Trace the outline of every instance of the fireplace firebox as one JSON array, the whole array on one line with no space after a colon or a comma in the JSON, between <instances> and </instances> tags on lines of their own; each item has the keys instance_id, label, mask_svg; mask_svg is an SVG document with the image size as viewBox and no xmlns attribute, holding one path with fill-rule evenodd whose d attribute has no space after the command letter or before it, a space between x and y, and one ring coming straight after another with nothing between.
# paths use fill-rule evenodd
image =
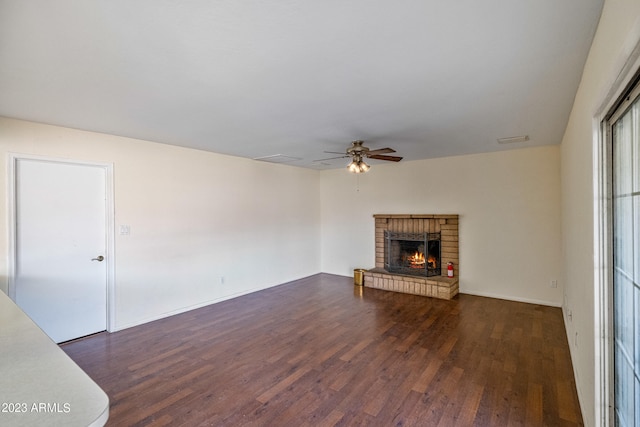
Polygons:
<instances>
[{"instance_id":1,"label":"fireplace firebox","mask_svg":"<svg viewBox=\"0 0 640 427\"><path fill-rule=\"evenodd\" d=\"M440 233L411 233L393 232L385 230L384 236L385 254L385 262L384 266L385 270L394 273L422 276L437 276L441 275L441 254Z\"/></svg>"}]
</instances>

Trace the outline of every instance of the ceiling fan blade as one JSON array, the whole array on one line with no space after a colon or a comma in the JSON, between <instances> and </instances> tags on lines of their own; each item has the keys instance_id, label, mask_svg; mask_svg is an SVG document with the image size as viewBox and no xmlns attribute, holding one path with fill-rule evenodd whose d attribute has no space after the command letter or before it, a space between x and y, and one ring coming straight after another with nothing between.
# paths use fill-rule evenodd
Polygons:
<instances>
[{"instance_id":1,"label":"ceiling fan blade","mask_svg":"<svg viewBox=\"0 0 640 427\"><path fill-rule=\"evenodd\" d=\"M344 152L338 152L328 151L324 151L324 153L335 154L340 154L346 156L348 155Z\"/></svg>"},{"instance_id":2,"label":"ceiling fan blade","mask_svg":"<svg viewBox=\"0 0 640 427\"><path fill-rule=\"evenodd\" d=\"M403 157L396 156L380 155L369 155L366 157L373 159L391 161L395 162L399 162Z\"/></svg>"},{"instance_id":3,"label":"ceiling fan blade","mask_svg":"<svg viewBox=\"0 0 640 427\"><path fill-rule=\"evenodd\" d=\"M370 156L372 155L376 155L392 153L397 152L393 149L389 148L381 148L383 149L370 150L368 151L368 155Z\"/></svg>"}]
</instances>

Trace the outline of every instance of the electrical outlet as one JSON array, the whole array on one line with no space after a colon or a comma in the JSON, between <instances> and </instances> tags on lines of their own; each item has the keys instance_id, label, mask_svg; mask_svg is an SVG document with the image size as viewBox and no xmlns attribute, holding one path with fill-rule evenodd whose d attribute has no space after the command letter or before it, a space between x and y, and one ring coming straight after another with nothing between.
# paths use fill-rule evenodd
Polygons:
<instances>
[{"instance_id":1,"label":"electrical outlet","mask_svg":"<svg viewBox=\"0 0 640 427\"><path fill-rule=\"evenodd\" d=\"M570 321L572 321L572 312L571 310L567 310L567 316Z\"/></svg>"},{"instance_id":2,"label":"electrical outlet","mask_svg":"<svg viewBox=\"0 0 640 427\"><path fill-rule=\"evenodd\" d=\"M550 287L553 288L557 288L558 284L558 281L555 279L551 279L550 283Z\"/></svg>"}]
</instances>

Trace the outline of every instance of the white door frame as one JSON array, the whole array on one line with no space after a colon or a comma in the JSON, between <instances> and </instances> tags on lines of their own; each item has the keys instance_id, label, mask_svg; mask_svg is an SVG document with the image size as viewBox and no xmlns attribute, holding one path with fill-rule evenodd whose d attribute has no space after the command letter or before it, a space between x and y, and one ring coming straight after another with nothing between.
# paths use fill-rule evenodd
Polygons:
<instances>
[{"instance_id":1,"label":"white door frame","mask_svg":"<svg viewBox=\"0 0 640 427\"><path fill-rule=\"evenodd\" d=\"M606 125L606 120L632 82L636 72L640 69L640 23L636 23L623 46L607 82L606 91L600 98L600 102L593 116L592 126L593 130L594 210L594 315L595 337L594 343L595 377L595 417L596 425L606 427L614 425L613 412L613 367L612 303L613 299L612 241L613 237L611 211L612 213L612 175L610 135Z\"/></svg>"},{"instance_id":2,"label":"white door frame","mask_svg":"<svg viewBox=\"0 0 640 427\"><path fill-rule=\"evenodd\" d=\"M8 296L15 301L15 282L17 245L16 222L17 217L16 209L17 205L16 200L16 182L17 161L22 160L33 160L56 163L95 167L104 169L105 174L105 194L106 198L105 202L106 234L105 239L106 285L107 317L106 321L107 331L114 331L116 322L115 309L115 273L114 238L115 234L114 217L114 193L113 164L83 161L16 153L8 153L7 201L8 219L8 264Z\"/></svg>"}]
</instances>

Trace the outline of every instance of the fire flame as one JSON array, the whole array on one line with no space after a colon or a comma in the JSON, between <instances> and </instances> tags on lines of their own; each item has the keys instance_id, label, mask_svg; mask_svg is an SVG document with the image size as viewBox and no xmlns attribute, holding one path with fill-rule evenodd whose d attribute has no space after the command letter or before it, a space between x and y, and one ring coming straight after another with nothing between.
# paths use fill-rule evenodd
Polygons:
<instances>
[{"instance_id":1,"label":"fire flame","mask_svg":"<svg viewBox=\"0 0 640 427\"><path fill-rule=\"evenodd\" d=\"M431 268L437 268L437 259L432 255L430 253L426 259L424 254L416 250L415 254L411 255L406 258L408 262L409 267L415 269L419 269L424 268L426 263L426 267Z\"/></svg>"},{"instance_id":2,"label":"fire flame","mask_svg":"<svg viewBox=\"0 0 640 427\"><path fill-rule=\"evenodd\" d=\"M424 265L426 261L425 260L424 254L420 252L416 252L416 253L408 258L410 268L422 268Z\"/></svg>"},{"instance_id":3,"label":"fire flame","mask_svg":"<svg viewBox=\"0 0 640 427\"><path fill-rule=\"evenodd\" d=\"M431 255L428 258L427 262L428 262L430 268L437 268L437 262L435 257Z\"/></svg>"},{"instance_id":4,"label":"fire flame","mask_svg":"<svg viewBox=\"0 0 640 427\"><path fill-rule=\"evenodd\" d=\"M434 256L430 255L426 258L424 254L416 250L415 254L408 256L407 260L410 268L419 269L424 268L426 263L428 268L437 268L437 261Z\"/></svg>"}]
</instances>

